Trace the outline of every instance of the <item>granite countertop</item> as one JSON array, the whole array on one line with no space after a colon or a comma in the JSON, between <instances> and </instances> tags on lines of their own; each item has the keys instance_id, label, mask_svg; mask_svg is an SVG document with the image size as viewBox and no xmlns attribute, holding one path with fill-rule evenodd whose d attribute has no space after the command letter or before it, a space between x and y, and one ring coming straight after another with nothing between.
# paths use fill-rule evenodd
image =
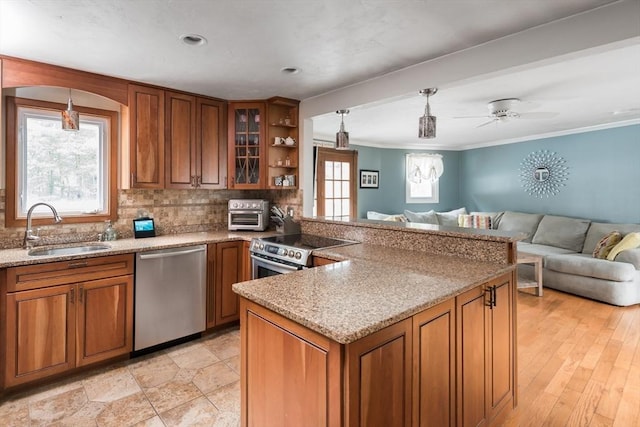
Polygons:
<instances>
[{"instance_id":1,"label":"granite countertop","mask_svg":"<svg viewBox=\"0 0 640 427\"><path fill-rule=\"evenodd\" d=\"M224 231L201 232L167 235L138 239L132 238L106 242L81 242L73 244L53 245L43 246L50 248L72 246L83 244L92 244L103 243L109 245L110 249L72 255L38 256L31 256L27 254L27 250L21 248L0 250L0 268L14 267L16 266L96 257L139 252L219 242L237 240L250 240L255 237L263 237L278 234L274 232L232 232Z\"/></svg>"},{"instance_id":2,"label":"granite countertop","mask_svg":"<svg viewBox=\"0 0 640 427\"><path fill-rule=\"evenodd\" d=\"M436 255L367 244L358 244L315 251L314 254L341 262L334 264L232 285L234 291L240 295L342 344L348 344L481 284L499 275L513 270L515 266L469 260L457 257Z\"/></svg>"},{"instance_id":3,"label":"granite countertop","mask_svg":"<svg viewBox=\"0 0 640 427\"><path fill-rule=\"evenodd\" d=\"M490 229L465 228L427 224L423 223L374 220L359 218L351 218L347 221L343 221L322 217L304 217L303 220L312 223L322 223L340 225L344 225L355 224L361 227L375 228L398 231L398 230L407 231L418 233L425 233L446 236L464 238L472 237L476 240L481 240L503 242L513 242L522 240L526 238L528 234L521 232L496 230Z\"/></svg>"}]
</instances>

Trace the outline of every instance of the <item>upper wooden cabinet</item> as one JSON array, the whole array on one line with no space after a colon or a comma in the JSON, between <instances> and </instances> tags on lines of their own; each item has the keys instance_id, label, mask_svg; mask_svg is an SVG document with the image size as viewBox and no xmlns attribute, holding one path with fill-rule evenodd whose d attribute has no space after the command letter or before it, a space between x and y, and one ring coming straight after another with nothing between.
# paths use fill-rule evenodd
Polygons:
<instances>
[{"instance_id":1,"label":"upper wooden cabinet","mask_svg":"<svg viewBox=\"0 0 640 427\"><path fill-rule=\"evenodd\" d=\"M196 188L217 189L226 188L227 145L225 139L225 129L226 103L223 101L149 87L130 84L129 88L130 122L130 159L131 187L136 188Z\"/></svg>"},{"instance_id":2,"label":"upper wooden cabinet","mask_svg":"<svg viewBox=\"0 0 640 427\"><path fill-rule=\"evenodd\" d=\"M266 153L268 164L266 176L266 189L288 189L297 188L299 184L299 144L298 111L299 101L281 97L272 97L267 102L267 145ZM295 142L291 145L281 142L276 144L276 138L281 139L290 138Z\"/></svg>"},{"instance_id":3,"label":"upper wooden cabinet","mask_svg":"<svg viewBox=\"0 0 640 427\"><path fill-rule=\"evenodd\" d=\"M237 189L292 189L298 186L299 149L298 110L299 101L275 96L263 102L231 102L229 109L228 122L229 130L228 134L230 186ZM289 137L290 144L283 142Z\"/></svg>"},{"instance_id":4,"label":"upper wooden cabinet","mask_svg":"<svg viewBox=\"0 0 640 427\"><path fill-rule=\"evenodd\" d=\"M264 170L266 161L265 154L265 128L263 122L265 118L265 102L232 102L229 106L228 124L229 128L228 137L229 150L228 163L228 169L230 177L229 187L239 189L260 189L265 188L265 174Z\"/></svg>"},{"instance_id":5,"label":"upper wooden cabinet","mask_svg":"<svg viewBox=\"0 0 640 427\"><path fill-rule=\"evenodd\" d=\"M224 138L224 130L225 102L167 91L165 94L166 104L165 167L166 188L198 188L217 189L226 187L226 144Z\"/></svg>"},{"instance_id":6,"label":"upper wooden cabinet","mask_svg":"<svg viewBox=\"0 0 640 427\"><path fill-rule=\"evenodd\" d=\"M163 188L165 179L164 174L165 153L164 149L165 125L165 94L163 90L149 87L129 84L130 158L131 187L136 188Z\"/></svg>"}]
</instances>

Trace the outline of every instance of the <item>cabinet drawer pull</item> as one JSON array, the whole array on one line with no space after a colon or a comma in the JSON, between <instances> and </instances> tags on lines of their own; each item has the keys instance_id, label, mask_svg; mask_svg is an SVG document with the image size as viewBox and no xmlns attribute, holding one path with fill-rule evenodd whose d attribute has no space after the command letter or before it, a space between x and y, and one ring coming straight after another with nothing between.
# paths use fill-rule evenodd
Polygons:
<instances>
[{"instance_id":1,"label":"cabinet drawer pull","mask_svg":"<svg viewBox=\"0 0 640 427\"><path fill-rule=\"evenodd\" d=\"M79 262L69 263L68 266L68 268L79 268L88 266L86 261L81 261Z\"/></svg>"}]
</instances>

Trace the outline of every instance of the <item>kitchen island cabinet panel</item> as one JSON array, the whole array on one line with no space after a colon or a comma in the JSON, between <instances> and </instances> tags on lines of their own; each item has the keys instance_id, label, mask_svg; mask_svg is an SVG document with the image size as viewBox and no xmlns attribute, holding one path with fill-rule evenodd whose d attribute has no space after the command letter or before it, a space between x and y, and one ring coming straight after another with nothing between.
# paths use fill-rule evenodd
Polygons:
<instances>
[{"instance_id":1,"label":"kitchen island cabinet panel","mask_svg":"<svg viewBox=\"0 0 640 427\"><path fill-rule=\"evenodd\" d=\"M248 425L309 426L327 426L327 351L314 345L303 338L292 334L253 313L248 313L247 318L250 347L249 351L257 356L248 360L246 366L248 378L252 378L247 387L247 396L251 401L250 410L247 414ZM287 368L282 370L283 364Z\"/></svg>"},{"instance_id":2,"label":"kitchen island cabinet panel","mask_svg":"<svg viewBox=\"0 0 640 427\"><path fill-rule=\"evenodd\" d=\"M75 364L75 287L70 285L62 285L49 288L7 294L6 350L5 371L6 386L11 386L42 378L71 369Z\"/></svg>"},{"instance_id":3,"label":"kitchen island cabinet panel","mask_svg":"<svg viewBox=\"0 0 640 427\"><path fill-rule=\"evenodd\" d=\"M487 423L487 407L485 394L488 389L488 358L487 354L488 348L484 345L487 341L487 327L485 290L483 286L471 290L457 297L456 305L457 317L457 365L458 379L457 390L458 426L481 426Z\"/></svg>"},{"instance_id":4,"label":"kitchen island cabinet panel","mask_svg":"<svg viewBox=\"0 0 640 427\"><path fill-rule=\"evenodd\" d=\"M97 280L79 285L78 294L78 330L77 365L82 366L128 353L132 349L133 311L133 275Z\"/></svg>"},{"instance_id":5,"label":"kitchen island cabinet panel","mask_svg":"<svg viewBox=\"0 0 640 427\"><path fill-rule=\"evenodd\" d=\"M411 373L412 367L411 334L412 324L411 319L406 319L346 346L346 356L348 369L346 390L348 403L346 409L349 426L393 427L411 426Z\"/></svg>"},{"instance_id":6,"label":"kitchen island cabinet panel","mask_svg":"<svg viewBox=\"0 0 640 427\"><path fill-rule=\"evenodd\" d=\"M413 399L413 426L455 426L455 305L453 300L449 300L414 316L413 337L414 342Z\"/></svg>"}]
</instances>

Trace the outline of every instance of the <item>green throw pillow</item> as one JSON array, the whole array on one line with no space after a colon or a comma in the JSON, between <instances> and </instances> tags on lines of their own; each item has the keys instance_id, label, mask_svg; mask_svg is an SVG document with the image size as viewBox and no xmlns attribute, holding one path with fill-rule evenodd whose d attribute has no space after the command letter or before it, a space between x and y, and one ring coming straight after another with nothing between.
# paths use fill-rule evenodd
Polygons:
<instances>
[{"instance_id":1,"label":"green throw pillow","mask_svg":"<svg viewBox=\"0 0 640 427\"><path fill-rule=\"evenodd\" d=\"M604 236L597 244L593 252L593 258L605 259L613 247L617 245L622 239L621 233L617 231L612 231Z\"/></svg>"}]
</instances>

